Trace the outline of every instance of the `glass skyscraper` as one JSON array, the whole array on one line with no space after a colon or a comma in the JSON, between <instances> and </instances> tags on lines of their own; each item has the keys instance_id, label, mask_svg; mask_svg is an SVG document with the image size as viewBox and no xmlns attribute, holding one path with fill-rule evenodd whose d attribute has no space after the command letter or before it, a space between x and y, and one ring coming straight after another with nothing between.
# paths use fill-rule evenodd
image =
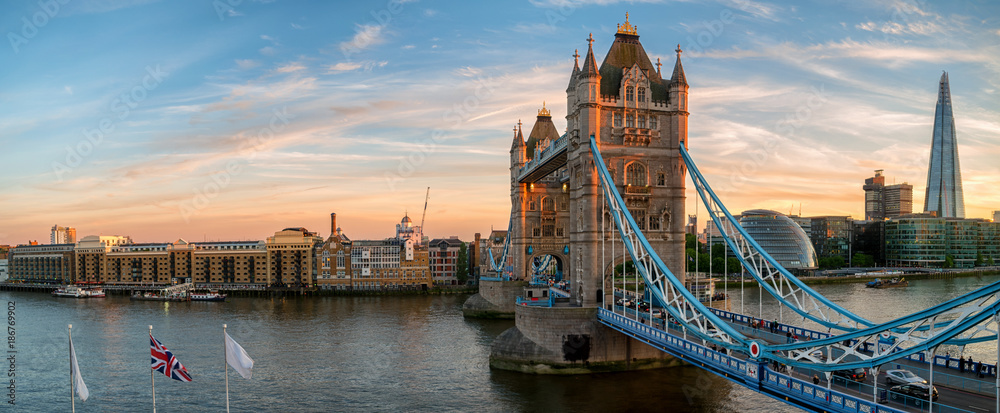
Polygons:
<instances>
[{"instance_id":1,"label":"glass skyscraper","mask_svg":"<svg viewBox=\"0 0 1000 413\"><path fill-rule=\"evenodd\" d=\"M759 209L755 210L744 211L739 219L739 223L754 240L773 258L786 268L792 270L817 269L817 260L815 251L809 237L800 226L787 216L776 211Z\"/></svg>"},{"instance_id":2,"label":"glass skyscraper","mask_svg":"<svg viewBox=\"0 0 1000 413\"><path fill-rule=\"evenodd\" d=\"M941 77L939 85L939 93L936 107L930 160L924 206L924 212L936 212L938 217L950 217L965 218L964 201L955 128L948 76L946 71Z\"/></svg>"}]
</instances>

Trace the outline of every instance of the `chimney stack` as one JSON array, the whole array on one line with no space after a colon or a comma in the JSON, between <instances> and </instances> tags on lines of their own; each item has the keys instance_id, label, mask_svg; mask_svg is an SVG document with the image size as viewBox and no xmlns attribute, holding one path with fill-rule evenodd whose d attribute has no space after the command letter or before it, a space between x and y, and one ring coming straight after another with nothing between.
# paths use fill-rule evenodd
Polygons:
<instances>
[{"instance_id":1,"label":"chimney stack","mask_svg":"<svg viewBox=\"0 0 1000 413\"><path fill-rule=\"evenodd\" d=\"M331 236L335 236L337 233L336 217L336 213L331 213Z\"/></svg>"}]
</instances>

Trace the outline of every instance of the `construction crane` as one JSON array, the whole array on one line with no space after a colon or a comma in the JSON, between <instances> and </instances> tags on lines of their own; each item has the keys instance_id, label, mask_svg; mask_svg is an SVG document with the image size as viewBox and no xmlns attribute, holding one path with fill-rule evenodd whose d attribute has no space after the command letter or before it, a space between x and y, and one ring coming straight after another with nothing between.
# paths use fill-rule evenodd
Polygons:
<instances>
[{"instance_id":1,"label":"construction crane","mask_svg":"<svg viewBox=\"0 0 1000 413\"><path fill-rule=\"evenodd\" d=\"M428 187L425 199L425 204L421 221L421 226L420 224L421 231L423 231L424 223L426 216L427 207L429 199L429 193L430 187Z\"/></svg>"}]
</instances>

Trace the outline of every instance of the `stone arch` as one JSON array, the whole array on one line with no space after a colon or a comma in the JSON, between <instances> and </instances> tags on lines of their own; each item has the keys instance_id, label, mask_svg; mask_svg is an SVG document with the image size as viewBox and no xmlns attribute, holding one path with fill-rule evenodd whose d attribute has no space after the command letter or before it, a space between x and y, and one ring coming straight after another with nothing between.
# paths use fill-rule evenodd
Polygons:
<instances>
[{"instance_id":1,"label":"stone arch","mask_svg":"<svg viewBox=\"0 0 1000 413\"><path fill-rule=\"evenodd\" d=\"M626 164L625 169L625 184L633 186L645 186L649 184L648 175L646 165L640 161L633 161Z\"/></svg>"}]
</instances>

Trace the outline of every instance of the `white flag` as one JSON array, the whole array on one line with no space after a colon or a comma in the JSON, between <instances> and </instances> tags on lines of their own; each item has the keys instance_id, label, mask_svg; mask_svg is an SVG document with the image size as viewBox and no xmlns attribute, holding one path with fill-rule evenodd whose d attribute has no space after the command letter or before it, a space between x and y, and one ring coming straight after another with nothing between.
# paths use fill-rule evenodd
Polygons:
<instances>
[{"instance_id":1,"label":"white flag","mask_svg":"<svg viewBox=\"0 0 1000 413\"><path fill-rule=\"evenodd\" d=\"M70 348L71 373L76 391L82 401L86 401L89 396L89 391L83 379L79 369L74 346L71 337L69 342Z\"/></svg>"},{"instance_id":2,"label":"white flag","mask_svg":"<svg viewBox=\"0 0 1000 413\"><path fill-rule=\"evenodd\" d=\"M252 375L252 369L254 362L248 355L246 351L225 332L226 358L228 365L235 369L240 375L246 379L250 379Z\"/></svg>"}]
</instances>

